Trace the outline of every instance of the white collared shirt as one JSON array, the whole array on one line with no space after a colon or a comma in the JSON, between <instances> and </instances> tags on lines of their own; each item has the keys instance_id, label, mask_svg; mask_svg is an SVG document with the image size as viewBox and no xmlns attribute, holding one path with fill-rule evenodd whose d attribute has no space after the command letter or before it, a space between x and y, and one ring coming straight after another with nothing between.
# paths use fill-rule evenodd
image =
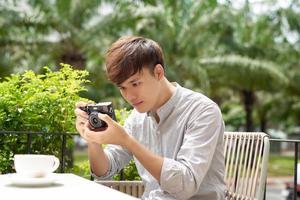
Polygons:
<instances>
[{"instance_id":1,"label":"white collared shirt","mask_svg":"<svg viewBox=\"0 0 300 200\"><path fill-rule=\"evenodd\" d=\"M223 143L224 125L220 111L217 105L211 100L205 96L182 87L177 84L175 92L169 100L157 111L160 120L158 124L154 117L146 113L138 113L135 109L131 114L126 121L124 127L134 138L154 153L164 158L163 163L160 180L160 185L156 180L131 153L119 146L115 145L108 145L105 150L110 162L109 170L106 175L101 177L93 176L99 180L110 179L116 172L121 170L132 158L134 158L138 171L145 185L145 191L142 199L154 199L169 200L173 199L206 200L215 200L224 199L226 187L224 179L224 173L225 169L224 162Z\"/></svg>"}]
</instances>

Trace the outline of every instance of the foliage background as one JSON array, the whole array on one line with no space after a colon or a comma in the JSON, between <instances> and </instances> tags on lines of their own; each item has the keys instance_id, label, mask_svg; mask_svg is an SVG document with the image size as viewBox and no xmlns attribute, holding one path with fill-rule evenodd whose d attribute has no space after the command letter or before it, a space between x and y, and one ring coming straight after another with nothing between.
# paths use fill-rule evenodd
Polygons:
<instances>
[{"instance_id":1,"label":"foliage background","mask_svg":"<svg viewBox=\"0 0 300 200\"><path fill-rule=\"evenodd\" d=\"M118 90L106 80L104 66L105 53L110 44L121 36L128 35L138 35L151 38L159 43L164 50L165 54L167 76L171 81L175 81L184 86L204 93L217 102L221 108L228 128L232 130L261 130L267 132L269 128L280 129L288 133L293 133L294 128L300 125L299 87L300 83L300 68L299 64L300 50L300 3L296 0L268 0L264 1L242 0L233 1L225 0L192 1L152 0L118 0L114 1L104 0L79 1L65 0L42 1L30 0L1 0L0 8L0 77L4 77L12 73L19 73L29 69L39 73L43 72L42 66L46 64L50 66L52 70L59 70L59 63L69 63L77 69L84 69L88 71L91 84L85 86L89 89L81 96L96 101L112 101L118 107L129 107L120 96ZM238 111L239 115L233 115Z\"/></svg>"}]
</instances>

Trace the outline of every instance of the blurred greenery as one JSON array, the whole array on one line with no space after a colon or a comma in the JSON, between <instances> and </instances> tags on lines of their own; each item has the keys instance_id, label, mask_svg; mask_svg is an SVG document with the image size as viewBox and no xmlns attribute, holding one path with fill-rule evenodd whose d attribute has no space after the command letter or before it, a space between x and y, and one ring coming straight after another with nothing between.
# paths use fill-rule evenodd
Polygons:
<instances>
[{"instance_id":1,"label":"blurred greenery","mask_svg":"<svg viewBox=\"0 0 300 200\"><path fill-rule=\"evenodd\" d=\"M150 38L158 42L163 47L166 66L166 75L170 81L175 81L188 88L204 93L218 103L222 111L227 130L234 131L262 131L267 132L268 129L279 129L288 134L300 134L296 130L300 123L300 1L294 0L280 0L264 1L242 0L238 1L220 0L195 1L191 0L180 1L166 0L97 0L83 1L61 0L46 1L32 0L1 0L0 5L0 82L4 82L6 77L13 73L17 75L27 70L31 70L37 74L43 74L46 70L41 66L48 65L53 72L59 70L61 62L70 64L80 70L85 70L89 72L87 79L91 82L85 84L86 91L80 92L80 96L97 102L104 101L112 101L117 109L130 108L121 97L117 88L106 80L104 63L105 53L112 42L124 35L138 35ZM0 113L0 124L3 117ZM42 120L37 116L36 121ZM42 127L48 129L52 127Z\"/></svg>"},{"instance_id":2,"label":"blurred greenery","mask_svg":"<svg viewBox=\"0 0 300 200\"><path fill-rule=\"evenodd\" d=\"M69 171L66 172L73 173L87 179L89 179L91 178L90 169L88 158L88 155L86 151L75 151L74 154L74 164L73 168L67 170Z\"/></svg>"},{"instance_id":3,"label":"blurred greenery","mask_svg":"<svg viewBox=\"0 0 300 200\"><path fill-rule=\"evenodd\" d=\"M86 85L87 91L80 96L96 101L112 101L117 108L130 108L119 95L118 89L106 80L104 64L105 52L112 42L124 35L139 35L151 38L161 44L166 62L166 72L169 79L189 88L205 93L219 104L221 108L227 109L222 111L225 115L235 113L238 105L240 112L238 117L224 117L227 127L234 130L260 130L265 131L269 128L289 130L292 126L300 126L300 108L299 104L300 90L300 33L300 2L295 0L279 1L281 0L253 2L248 0L238 2L222 0L195 1L149 0L136 1L130 0L123 1L95 0L83 2L67 0L40 1L34 0L2 0L0 6L0 77L30 69L38 73L44 72L42 66L46 64L54 70L60 69L59 62L69 63L78 69L88 70L90 83Z\"/></svg>"},{"instance_id":4,"label":"blurred greenery","mask_svg":"<svg viewBox=\"0 0 300 200\"><path fill-rule=\"evenodd\" d=\"M73 168L68 169L67 173L68 172L76 174L87 179L90 179L91 177L90 173L90 169L87 152L85 151L75 151L74 154L74 164ZM141 180L141 179L137 171L135 164L133 160L131 160L127 166L125 166L122 173L123 173L123 178L122 180ZM115 175L114 174L113 180L121 180L121 173L120 172Z\"/></svg>"}]
</instances>

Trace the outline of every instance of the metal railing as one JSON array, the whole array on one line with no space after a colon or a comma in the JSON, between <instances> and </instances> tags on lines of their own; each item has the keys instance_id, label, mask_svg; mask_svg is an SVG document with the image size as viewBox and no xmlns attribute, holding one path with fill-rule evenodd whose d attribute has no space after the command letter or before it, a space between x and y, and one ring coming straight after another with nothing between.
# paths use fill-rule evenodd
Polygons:
<instances>
[{"instance_id":1,"label":"metal railing","mask_svg":"<svg viewBox=\"0 0 300 200\"><path fill-rule=\"evenodd\" d=\"M0 136L3 135L27 135L26 149L26 153L32 153L32 136L35 135L41 135L45 134L55 136L60 136L61 138L61 146L60 151L61 149L60 156L60 164L61 162L60 168L60 172L63 173L65 172L65 159L67 146L67 137L72 137L76 135L80 135L77 133L62 133L58 132L52 133L39 132L25 131L0 131Z\"/></svg>"},{"instance_id":2,"label":"metal railing","mask_svg":"<svg viewBox=\"0 0 300 200\"><path fill-rule=\"evenodd\" d=\"M53 133L38 132L24 131L0 131L0 136L3 135L27 135L27 143L26 141L27 148L26 153L31 153L32 151L32 136L35 135L41 135L45 134L59 136L61 137L61 144L60 161L61 163L60 168L60 172L63 173L65 172L65 161L66 151L67 147L66 146L68 137L72 137L76 135L80 135L77 133L59 133L61 132ZM297 170L298 160L299 152L298 154L300 140L277 139L270 139L271 144L274 143L293 143L294 145L294 181L293 185L294 185L293 191L294 189L294 194L293 198L296 200L297 198ZM123 175L122 173L121 176Z\"/></svg>"},{"instance_id":3,"label":"metal railing","mask_svg":"<svg viewBox=\"0 0 300 200\"><path fill-rule=\"evenodd\" d=\"M299 146L300 140L296 140L282 139L270 139L271 145L274 141L274 143L280 142L278 143L293 143L294 145L294 173L293 188L294 192L293 193L293 199L296 200L297 198L297 179L298 173L297 168L298 164Z\"/></svg>"}]
</instances>

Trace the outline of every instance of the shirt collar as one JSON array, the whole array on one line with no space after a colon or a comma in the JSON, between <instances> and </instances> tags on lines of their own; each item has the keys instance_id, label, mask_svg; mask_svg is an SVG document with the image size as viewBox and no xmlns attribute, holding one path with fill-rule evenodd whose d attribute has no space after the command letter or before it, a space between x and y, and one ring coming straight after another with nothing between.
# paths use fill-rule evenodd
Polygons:
<instances>
[{"instance_id":1,"label":"shirt collar","mask_svg":"<svg viewBox=\"0 0 300 200\"><path fill-rule=\"evenodd\" d=\"M170 98L157 110L157 115L159 116L160 122L164 121L164 119L168 117L175 106L176 101L178 98L179 92L178 90L182 87L177 83L175 82L171 84L173 84L177 87L176 88L174 92ZM147 115L153 117L152 114L153 113L147 112Z\"/></svg>"}]
</instances>

